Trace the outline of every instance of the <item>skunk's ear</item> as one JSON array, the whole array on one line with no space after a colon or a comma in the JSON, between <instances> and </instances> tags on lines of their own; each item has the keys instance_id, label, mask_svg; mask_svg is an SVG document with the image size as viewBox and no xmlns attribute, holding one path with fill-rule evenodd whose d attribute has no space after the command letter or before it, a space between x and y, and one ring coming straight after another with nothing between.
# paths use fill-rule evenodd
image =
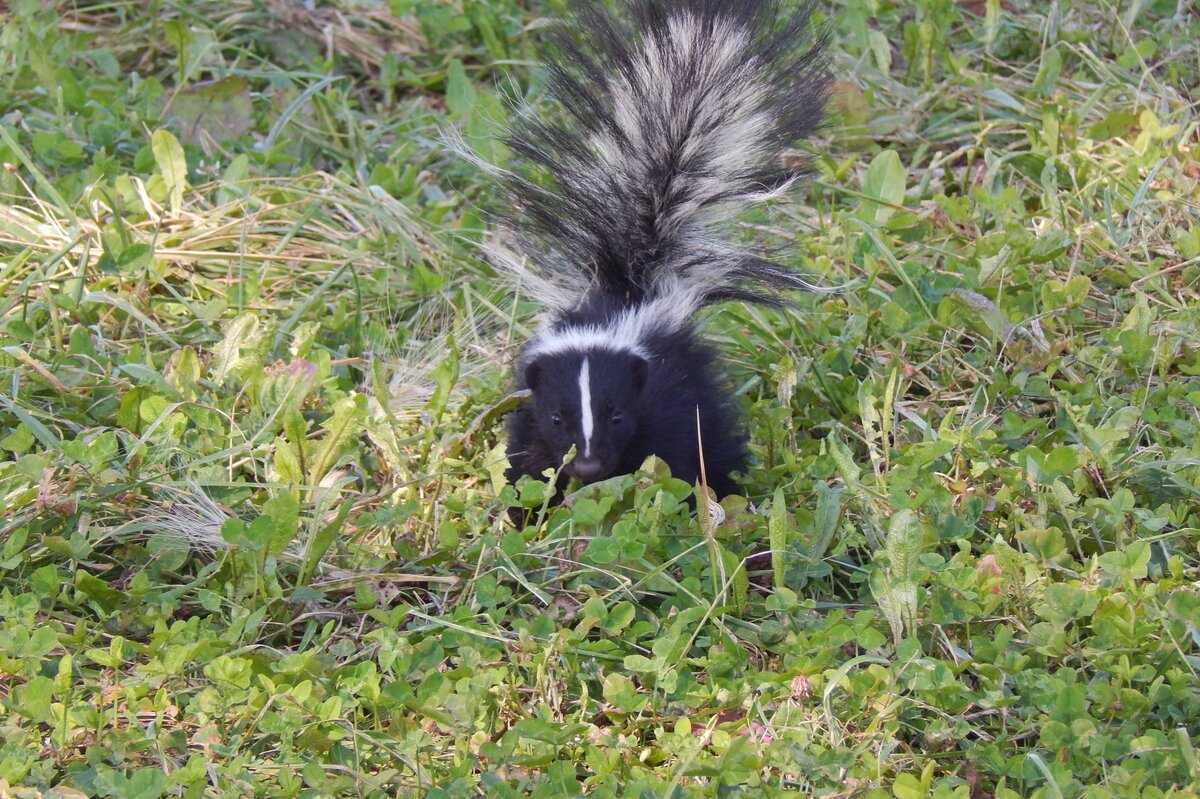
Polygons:
<instances>
[{"instance_id":1,"label":"skunk's ear","mask_svg":"<svg viewBox=\"0 0 1200 799\"><path fill-rule=\"evenodd\" d=\"M525 367L524 374L524 381L526 386L532 390L536 390L538 382L540 378L541 370L540 362L534 360Z\"/></svg>"},{"instance_id":2,"label":"skunk's ear","mask_svg":"<svg viewBox=\"0 0 1200 799\"><path fill-rule=\"evenodd\" d=\"M647 381L649 365L646 359L634 356L632 364L631 373L635 388L639 393Z\"/></svg>"}]
</instances>

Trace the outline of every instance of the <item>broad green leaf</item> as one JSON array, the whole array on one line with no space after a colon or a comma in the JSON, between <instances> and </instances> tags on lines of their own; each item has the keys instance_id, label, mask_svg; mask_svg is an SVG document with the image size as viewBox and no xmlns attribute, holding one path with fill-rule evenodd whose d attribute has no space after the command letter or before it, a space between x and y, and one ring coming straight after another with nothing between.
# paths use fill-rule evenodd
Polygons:
<instances>
[{"instance_id":1,"label":"broad green leaf","mask_svg":"<svg viewBox=\"0 0 1200 799\"><path fill-rule=\"evenodd\" d=\"M586 550L586 556L593 562L600 565L604 565L616 561L620 553L620 545L610 537L597 537L590 541Z\"/></svg>"},{"instance_id":2,"label":"broad green leaf","mask_svg":"<svg viewBox=\"0 0 1200 799\"><path fill-rule=\"evenodd\" d=\"M224 385L227 378L231 375L245 376L249 371L262 367L270 340L255 314L247 312L234 319L226 329L224 338L215 351L214 365L212 371L212 379L218 385Z\"/></svg>"},{"instance_id":3,"label":"broad green leaf","mask_svg":"<svg viewBox=\"0 0 1200 799\"><path fill-rule=\"evenodd\" d=\"M75 576L75 586L77 590L93 602L105 612L110 613L120 607L125 595L111 587L108 583L84 571L76 571Z\"/></svg>"},{"instance_id":4,"label":"broad green leaf","mask_svg":"<svg viewBox=\"0 0 1200 799\"><path fill-rule=\"evenodd\" d=\"M984 22L984 32L983 41L985 45L985 50L990 53L999 33L1001 14L1001 0L986 0Z\"/></svg>"},{"instance_id":5,"label":"broad green leaf","mask_svg":"<svg viewBox=\"0 0 1200 799\"><path fill-rule=\"evenodd\" d=\"M916 582L919 564L919 557L924 548L924 539L925 531L916 514L911 509L902 509L893 514L889 522L885 544L891 578L904 582Z\"/></svg>"},{"instance_id":6,"label":"broad green leaf","mask_svg":"<svg viewBox=\"0 0 1200 799\"><path fill-rule=\"evenodd\" d=\"M1113 576L1114 581L1129 580L1141 580L1146 579L1151 552L1149 543L1145 541L1132 541L1120 550L1103 553L1099 558L1099 563L1106 573Z\"/></svg>"},{"instance_id":7,"label":"broad green leaf","mask_svg":"<svg viewBox=\"0 0 1200 799\"><path fill-rule=\"evenodd\" d=\"M776 488L773 496L771 510L768 519L768 531L774 588L785 587L785 571L788 527L787 522L787 515L782 488Z\"/></svg>"},{"instance_id":8,"label":"broad green leaf","mask_svg":"<svg viewBox=\"0 0 1200 799\"><path fill-rule=\"evenodd\" d=\"M842 500L844 489L832 487L822 481L815 484L817 502L812 524L812 534L806 556L812 563L823 559L831 545L841 517L843 505Z\"/></svg>"},{"instance_id":9,"label":"broad green leaf","mask_svg":"<svg viewBox=\"0 0 1200 799\"><path fill-rule=\"evenodd\" d=\"M1033 81L1033 90L1041 94L1050 94L1057 88L1059 76L1061 72L1063 60L1059 47L1052 47L1043 51L1041 61L1038 72Z\"/></svg>"},{"instance_id":10,"label":"broad green leaf","mask_svg":"<svg viewBox=\"0 0 1200 799\"><path fill-rule=\"evenodd\" d=\"M990 286L1001 281L1006 277L1008 269L1008 262L1012 252L1012 246L1006 243L995 255L979 258L979 285L984 286Z\"/></svg>"},{"instance_id":11,"label":"broad green leaf","mask_svg":"<svg viewBox=\"0 0 1200 799\"><path fill-rule=\"evenodd\" d=\"M52 598L58 595L63 586L63 575L55 564L48 564L33 571L30 578L30 585L36 594L44 598Z\"/></svg>"},{"instance_id":12,"label":"broad green leaf","mask_svg":"<svg viewBox=\"0 0 1200 799\"><path fill-rule=\"evenodd\" d=\"M190 144L204 146L211 141L220 142L239 139L252 129L254 121L254 106L250 83L245 76L227 75L216 80L193 83L177 93L172 101L171 111L178 123L182 139Z\"/></svg>"},{"instance_id":13,"label":"broad green leaf","mask_svg":"<svg viewBox=\"0 0 1200 799\"><path fill-rule=\"evenodd\" d=\"M562 724L550 723L537 718L527 718L519 721L511 727L512 732L520 737L560 746L566 745L579 736L591 729L589 725L579 723L575 724Z\"/></svg>"},{"instance_id":14,"label":"broad green leaf","mask_svg":"<svg viewBox=\"0 0 1200 799\"><path fill-rule=\"evenodd\" d=\"M166 777L162 770L154 767L149 767L135 770L129 778L124 795L125 799L159 799L164 793L166 786Z\"/></svg>"},{"instance_id":15,"label":"broad green leaf","mask_svg":"<svg viewBox=\"0 0 1200 799\"><path fill-rule=\"evenodd\" d=\"M355 503L354 498L348 498L341 504L334 519L319 530L307 544L304 554L304 559L300 577L298 582L302 585L307 585L316 573L317 567L326 554L340 532L347 518Z\"/></svg>"},{"instance_id":16,"label":"broad green leaf","mask_svg":"<svg viewBox=\"0 0 1200 799\"><path fill-rule=\"evenodd\" d=\"M463 63L460 59L455 58L451 60L447 68L446 89L446 106L451 113L458 116L468 113L471 109L475 99L475 88L467 76Z\"/></svg>"},{"instance_id":17,"label":"broad green leaf","mask_svg":"<svg viewBox=\"0 0 1200 799\"><path fill-rule=\"evenodd\" d=\"M163 128L152 133L151 144L156 163L169 192L169 207L172 214L178 214L182 207L184 193L188 186L186 160L182 146L171 132Z\"/></svg>"},{"instance_id":18,"label":"broad green leaf","mask_svg":"<svg viewBox=\"0 0 1200 799\"><path fill-rule=\"evenodd\" d=\"M897 153L893 150L884 150L877 155L868 166L862 181L862 192L870 200L864 202L859 214L863 220L874 225L882 225L893 215L896 209L892 206L902 206L904 199L906 186L907 172Z\"/></svg>"},{"instance_id":19,"label":"broad green leaf","mask_svg":"<svg viewBox=\"0 0 1200 799\"><path fill-rule=\"evenodd\" d=\"M271 535L268 541L268 550L271 554L280 555L296 538L299 526L299 507L296 499L290 491L283 491L273 496L262 505L262 513L271 520L273 527Z\"/></svg>"},{"instance_id":20,"label":"broad green leaf","mask_svg":"<svg viewBox=\"0 0 1200 799\"><path fill-rule=\"evenodd\" d=\"M993 343L1008 343L1014 334L1014 326L1008 319L1003 310L999 308L987 297L979 293L965 289L957 288L944 297L937 307L937 315L939 322L949 327L965 326L973 332L986 338Z\"/></svg>"},{"instance_id":21,"label":"broad green leaf","mask_svg":"<svg viewBox=\"0 0 1200 799\"><path fill-rule=\"evenodd\" d=\"M869 575L869 584L873 595L889 625L893 638L893 642L897 644L904 638L906 632L915 628L915 613L917 602L917 585L912 582L899 582L889 575L886 569L874 566Z\"/></svg>"},{"instance_id":22,"label":"broad green leaf","mask_svg":"<svg viewBox=\"0 0 1200 799\"><path fill-rule=\"evenodd\" d=\"M30 679L22 685L14 686L14 709L23 716L35 722L44 723L49 722L54 689L54 683L51 678L39 675Z\"/></svg>"},{"instance_id":23,"label":"broad green leaf","mask_svg":"<svg viewBox=\"0 0 1200 799\"><path fill-rule=\"evenodd\" d=\"M633 654L625 657L623 662L624 668L628 671L639 673L656 673L664 666L664 662L662 658L650 658L637 654Z\"/></svg>"},{"instance_id":24,"label":"broad green leaf","mask_svg":"<svg viewBox=\"0 0 1200 799\"><path fill-rule=\"evenodd\" d=\"M255 535L250 532L250 525L240 518L230 518L221 525L221 537L232 547L254 550L258 548ZM258 530L258 538L265 538L266 533L263 529L261 521Z\"/></svg>"},{"instance_id":25,"label":"broad green leaf","mask_svg":"<svg viewBox=\"0 0 1200 799\"><path fill-rule=\"evenodd\" d=\"M1137 115L1119 110L1113 110L1108 112L1102 120L1092 125L1088 130L1088 137L1097 140L1106 140L1126 136L1134 129L1138 122Z\"/></svg>"},{"instance_id":26,"label":"broad green leaf","mask_svg":"<svg viewBox=\"0 0 1200 799\"><path fill-rule=\"evenodd\" d=\"M885 561L874 565L869 576L870 587L892 631L894 641L898 644L906 634L915 630L920 570L919 557L924 547L925 529L911 509L902 509L893 514L889 522L884 545Z\"/></svg>"},{"instance_id":27,"label":"broad green leaf","mask_svg":"<svg viewBox=\"0 0 1200 799\"><path fill-rule=\"evenodd\" d=\"M614 671L605 675L603 683L603 698L621 712L630 713L636 713L641 711L649 701L649 697L639 692L630 679L619 672Z\"/></svg>"},{"instance_id":28,"label":"broad green leaf","mask_svg":"<svg viewBox=\"0 0 1200 799\"><path fill-rule=\"evenodd\" d=\"M867 42L871 53L875 60L876 66L881 73L887 74L891 71L892 61L892 46L883 32L876 29L872 29L867 32Z\"/></svg>"},{"instance_id":29,"label":"broad green leaf","mask_svg":"<svg viewBox=\"0 0 1200 799\"><path fill-rule=\"evenodd\" d=\"M200 360L194 347L187 345L171 354L164 377L167 383L178 392L181 397L187 400L195 400L199 392L199 385L203 372Z\"/></svg>"},{"instance_id":30,"label":"broad green leaf","mask_svg":"<svg viewBox=\"0 0 1200 799\"><path fill-rule=\"evenodd\" d=\"M365 394L352 394L341 401L334 407L332 416L320 425L327 432L319 445L308 474L309 483L318 484L334 466L343 453L364 430L367 415Z\"/></svg>"},{"instance_id":31,"label":"broad green leaf","mask_svg":"<svg viewBox=\"0 0 1200 799\"><path fill-rule=\"evenodd\" d=\"M600 622L600 626L608 635L616 635L629 626L636 616L636 608L630 601L622 601L609 610L607 616Z\"/></svg>"},{"instance_id":32,"label":"broad green leaf","mask_svg":"<svg viewBox=\"0 0 1200 799\"><path fill-rule=\"evenodd\" d=\"M135 434L140 434L143 427L143 422L140 410L141 401L149 395L149 390L138 387L129 391L122 396L116 412L116 421L122 427Z\"/></svg>"},{"instance_id":33,"label":"broad green leaf","mask_svg":"<svg viewBox=\"0 0 1200 799\"><path fill-rule=\"evenodd\" d=\"M860 470L853 458L853 454L849 448L835 431L829 434L825 440L826 447L836 466L840 476L853 491L859 485Z\"/></svg>"},{"instance_id":34,"label":"broad green leaf","mask_svg":"<svg viewBox=\"0 0 1200 799\"><path fill-rule=\"evenodd\" d=\"M274 443L272 464L275 472L274 479L288 486L299 486L305 483L299 456L296 447L283 436L277 436Z\"/></svg>"},{"instance_id":35,"label":"broad green leaf","mask_svg":"<svg viewBox=\"0 0 1200 799\"><path fill-rule=\"evenodd\" d=\"M12 432L0 439L0 448L16 454L22 454L29 451L35 442L35 438L26 426L18 424Z\"/></svg>"},{"instance_id":36,"label":"broad green leaf","mask_svg":"<svg viewBox=\"0 0 1200 799\"><path fill-rule=\"evenodd\" d=\"M1039 616L1057 627L1065 629L1072 622L1086 623L1087 619L1095 612L1098 602L1095 593L1083 589L1077 581L1047 585L1039 601L1035 603L1034 610Z\"/></svg>"}]
</instances>

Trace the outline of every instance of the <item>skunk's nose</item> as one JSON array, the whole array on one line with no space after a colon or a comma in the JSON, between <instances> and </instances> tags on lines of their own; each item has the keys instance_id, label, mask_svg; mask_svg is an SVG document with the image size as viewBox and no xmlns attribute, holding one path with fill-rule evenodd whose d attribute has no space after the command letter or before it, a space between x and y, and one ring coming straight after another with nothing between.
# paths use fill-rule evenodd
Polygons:
<instances>
[{"instance_id":1,"label":"skunk's nose","mask_svg":"<svg viewBox=\"0 0 1200 799\"><path fill-rule=\"evenodd\" d=\"M598 459L587 457L576 457L572 462L572 470L575 475L585 482L590 482L602 477L602 464Z\"/></svg>"}]
</instances>

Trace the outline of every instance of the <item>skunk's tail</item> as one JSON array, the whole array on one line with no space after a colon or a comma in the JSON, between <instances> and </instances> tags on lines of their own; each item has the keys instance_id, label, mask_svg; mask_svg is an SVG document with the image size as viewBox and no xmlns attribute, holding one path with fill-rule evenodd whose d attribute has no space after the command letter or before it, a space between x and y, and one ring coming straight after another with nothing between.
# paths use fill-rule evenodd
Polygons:
<instances>
[{"instance_id":1,"label":"skunk's tail","mask_svg":"<svg viewBox=\"0 0 1200 799\"><path fill-rule=\"evenodd\" d=\"M748 207L786 191L799 174L804 160L787 149L819 127L832 78L823 57L826 34L813 28L809 0L620 0L615 15L599 1L586 0L574 17L557 26L551 40L548 85L562 112L546 120L524 115L513 127L507 142L532 172L508 172L502 178L513 198L505 236L492 251L493 260L521 277L525 288L554 311L565 312L596 290L669 310L669 323L687 324L700 305L730 299L771 302L775 290L809 287L800 275L750 254L727 239L724 222Z\"/></svg>"}]
</instances>

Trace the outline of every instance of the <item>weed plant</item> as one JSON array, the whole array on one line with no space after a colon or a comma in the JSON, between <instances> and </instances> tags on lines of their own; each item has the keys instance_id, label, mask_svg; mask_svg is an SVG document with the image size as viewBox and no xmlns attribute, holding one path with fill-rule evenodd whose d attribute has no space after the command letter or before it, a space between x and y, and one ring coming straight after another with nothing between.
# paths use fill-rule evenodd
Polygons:
<instances>
[{"instance_id":1,"label":"weed plant","mask_svg":"<svg viewBox=\"0 0 1200 799\"><path fill-rule=\"evenodd\" d=\"M503 483L502 416L510 408L507 363L538 320L519 288L500 285L476 251L498 202L484 174L446 152L442 133L458 129L486 159L505 161L496 133L518 102L549 112L534 63L544 21L563 4L480 0L291 3L280 0L11 1L0 8L0 797L809 796L973 799L1195 796L1200 784L1200 532L1200 12L1189 0L834 0L824 7L833 26L838 75L831 124L811 148L815 174L794 200L741 221L743 233L841 291L800 297L791 313L726 306L707 316L752 433L752 464L716 519L689 511L685 486L652 459L641 472L585 488L553 508L541 482ZM512 505L530 510L524 529L509 523Z\"/></svg>"}]
</instances>

